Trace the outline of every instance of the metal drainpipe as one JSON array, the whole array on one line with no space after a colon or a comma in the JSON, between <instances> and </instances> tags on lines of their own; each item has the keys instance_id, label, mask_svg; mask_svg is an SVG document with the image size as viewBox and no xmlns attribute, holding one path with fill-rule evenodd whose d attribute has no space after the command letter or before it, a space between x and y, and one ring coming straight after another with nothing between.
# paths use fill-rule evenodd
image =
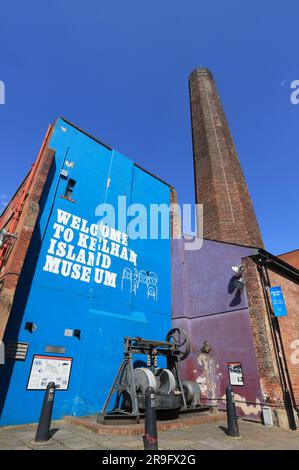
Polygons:
<instances>
[{"instance_id":1,"label":"metal drainpipe","mask_svg":"<svg viewBox=\"0 0 299 470\"><path fill-rule=\"evenodd\" d=\"M298 409L294 400L294 396L286 362L281 337L279 325L277 318L272 315L272 308L267 287L270 287L270 281L267 269L263 264L259 264L258 268L266 302L266 306L271 329L272 337L274 344L274 348L283 392L286 412L287 413L290 429L295 430L297 427L294 419L293 408L295 409L298 415ZM277 329L280 338L279 342L276 334ZM288 388L290 388L291 394Z\"/></svg>"}]
</instances>

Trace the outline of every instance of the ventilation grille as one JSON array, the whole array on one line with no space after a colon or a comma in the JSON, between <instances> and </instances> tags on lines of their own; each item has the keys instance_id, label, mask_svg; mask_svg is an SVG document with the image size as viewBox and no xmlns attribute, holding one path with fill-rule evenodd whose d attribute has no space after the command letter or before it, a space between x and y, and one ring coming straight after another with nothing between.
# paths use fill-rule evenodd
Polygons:
<instances>
[{"instance_id":1,"label":"ventilation grille","mask_svg":"<svg viewBox=\"0 0 299 470\"><path fill-rule=\"evenodd\" d=\"M28 343L13 342L9 342L7 346L6 345L6 349L5 353L6 359L20 360L24 361L26 358L27 353L29 345Z\"/></svg>"}]
</instances>

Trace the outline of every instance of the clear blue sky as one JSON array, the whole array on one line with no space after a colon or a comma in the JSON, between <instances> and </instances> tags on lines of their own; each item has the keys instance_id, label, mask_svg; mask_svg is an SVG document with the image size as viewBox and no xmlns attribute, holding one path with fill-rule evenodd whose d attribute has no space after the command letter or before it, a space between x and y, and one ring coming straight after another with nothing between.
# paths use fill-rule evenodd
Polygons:
<instances>
[{"instance_id":1,"label":"clear blue sky","mask_svg":"<svg viewBox=\"0 0 299 470\"><path fill-rule=\"evenodd\" d=\"M181 202L194 202L192 151L188 89L188 75L195 67L206 66L213 72L224 104L267 249L275 254L299 248L298 234L299 230L298 205L299 143L298 138L299 106L290 103L290 83L299 78L298 45L299 11L298 0L252 0L247 2L238 0L152 0L148 2L140 0L52 0L48 2L40 0L11 0L1 4L0 21L0 79L6 84L6 105L0 105L0 206L13 194L36 156L47 127L57 116L62 115L175 186Z\"/></svg>"}]
</instances>

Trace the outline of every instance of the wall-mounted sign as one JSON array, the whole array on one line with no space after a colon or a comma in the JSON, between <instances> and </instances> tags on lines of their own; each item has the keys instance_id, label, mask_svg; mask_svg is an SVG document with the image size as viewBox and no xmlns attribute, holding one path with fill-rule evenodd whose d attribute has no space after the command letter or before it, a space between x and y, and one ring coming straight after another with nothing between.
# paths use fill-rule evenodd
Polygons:
<instances>
[{"instance_id":1,"label":"wall-mounted sign","mask_svg":"<svg viewBox=\"0 0 299 470\"><path fill-rule=\"evenodd\" d=\"M109 288L118 288L131 294L144 296L149 301L158 301L158 276L154 271L143 269L137 269L138 254L129 247L129 239L128 234L115 229L104 224L91 223L87 220L58 208L57 215L53 224L53 233L48 248L44 265L43 271L67 278L88 283L94 282ZM118 268L114 271L115 260L122 260L123 264L120 273Z\"/></svg>"},{"instance_id":2,"label":"wall-mounted sign","mask_svg":"<svg viewBox=\"0 0 299 470\"><path fill-rule=\"evenodd\" d=\"M274 286L269 288L272 304L273 309L275 317L287 316L287 312L283 295L281 286Z\"/></svg>"},{"instance_id":3,"label":"wall-mounted sign","mask_svg":"<svg viewBox=\"0 0 299 470\"><path fill-rule=\"evenodd\" d=\"M67 390L68 388L72 362L72 358L68 357L63 357L36 355L33 358L31 369L27 386L27 390L45 390L49 382L54 382L57 390Z\"/></svg>"},{"instance_id":4,"label":"wall-mounted sign","mask_svg":"<svg viewBox=\"0 0 299 470\"><path fill-rule=\"evenodd\" d=\"M48 345L45 348L45 352L50 353L61 354L65 354L66 352L65 347L60 346L56 346Z\"/></svg>"},{"instance_id":5,"label":"wall-mounted sign","mask_svg":"<svg viewBox=\"0 0 299 470\"><path fill-rule=\"evenodd\" d=\"M233 363L228 363L228 369L229 373L230 385L241 386L245 385L244 384L242 368L242 366L240 362L235 362Z\"/></svg>"}]
</instances>

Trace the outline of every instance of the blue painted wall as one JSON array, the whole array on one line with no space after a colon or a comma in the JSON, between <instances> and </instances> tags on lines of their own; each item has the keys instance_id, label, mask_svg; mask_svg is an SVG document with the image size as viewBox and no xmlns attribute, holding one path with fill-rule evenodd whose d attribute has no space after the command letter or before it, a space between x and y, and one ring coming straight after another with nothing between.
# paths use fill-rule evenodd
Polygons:
<instances>
[{"instance_id":1,"label":"blue painted wall","mask_svg":"<svg viewBox=\"0 0 299 470\"><path fill-rule=\"evenodd\" d=\"M170 205L170 188L164 183L137 167L128 159L117 152L109 149L61 119L56 122L49 147L55 151L55 162L44 192L41 214L28 253L5 337L5 343L16 341L30 343L26 361L8 361L1 371L1 394L0 398L1 424L17 424L38 421L44 392L25 390L34 354L49 355L44 349L48 345L65 347L65 356L74 358L68 390L56 392L53 417L57 419L67 414L80 415L98 412L103 404L122 357L124 336L140 336L150 338L163 339L171 326L171 296L170 239L160 239L149 240L128 238L128 249L137 254L137 264L115 256L110 256L111 265L108 270L116 274L114 287L95 282L95 266L91 267L86 280L75 279L77 273L67 272L69 265L65 264L64 276L61 267L67 256L55 256L60 258L58 273L45 270L47 256L49 252L60 210L86 220L88 226L99 221L95 208L102 203L115 204L119 195L125 195L128 203L142 203L148 208L150 203ZM138 287L129 279L123 278L124 268L132 276L141 270L149 274L153 278L152 290L142 281ZM77 181L72 195L73 202L63 198L68 180L60 175L62 169L68 170L68 177ZM78 254L80 230L72 227L73 240L66 245L74 245L74 253ZM55 244L55 249L72 223L76 228L76 222L70 216ZM65 336L65 329L81 329L81 339ZM37 330L31 334L23 328L28 321L37 324ZM82 272L84 262L80 263Z\"/></svg>"}]
</instances>

